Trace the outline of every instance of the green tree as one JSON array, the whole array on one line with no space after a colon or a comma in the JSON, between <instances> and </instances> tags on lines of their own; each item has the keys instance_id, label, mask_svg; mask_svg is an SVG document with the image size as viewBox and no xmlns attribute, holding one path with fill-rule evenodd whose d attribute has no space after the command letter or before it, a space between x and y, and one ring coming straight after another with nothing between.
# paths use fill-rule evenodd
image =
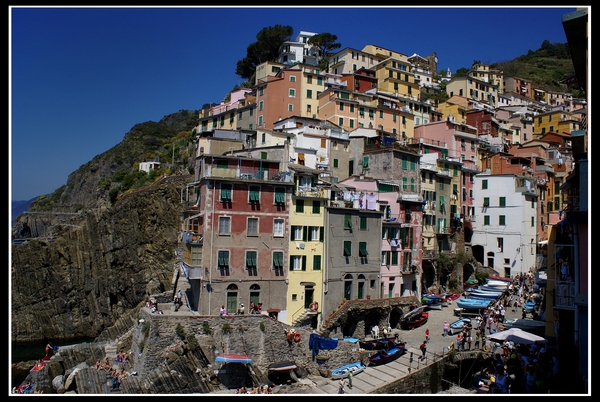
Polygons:
<instances>
[{"instance_id":1,"label":"green tree","mask_svg":"<svg viewBox=\"0 0 600 402\"><path fill-rule=\"evenodd\" d=\"M257 41L250 44L247 48L247 56L237 62L235 73L242 78L251 81L254 76L257 66L267 61L276 61L278 57L280 48L283 43L290 40L293 30L291 26L276 25L264 28L256 35Z\"/></svg>"},{"instance_id":2,"label":"green tree","mask_svg":"<svg viewBox=\"0 0 600 402\"><path fill-rule=\"evenodd\" d=\"M332 54L332 50L339 49L341 46L341 44L337 42L337 36L333 34L326 32L322 32L324 33L316 34L309 38L308 43L309 44L318 48L320 52L320 58L319 67L323 70L328 70L328 56Z\"/></svg>"}]
</instances>

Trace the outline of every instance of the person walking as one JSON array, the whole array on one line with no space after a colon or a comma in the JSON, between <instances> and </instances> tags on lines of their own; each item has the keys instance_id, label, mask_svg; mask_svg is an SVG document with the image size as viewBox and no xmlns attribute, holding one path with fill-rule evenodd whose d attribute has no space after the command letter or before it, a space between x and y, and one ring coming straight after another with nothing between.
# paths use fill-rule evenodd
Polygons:
<instances>
[{"instance_id":1,"label":"person walking","mask_svg":"<svg viewBox=\"0 0 600 402\"><path fill-rule=\"evenodd\" d=\"M428 327L425 332L425 339L427 343L430 339L430 332Z\"/></svg>"},{"instance_id":2,"label":"person walking","mask_svg":"<svg viewBox=\"0 0 600 402\"><path fill-rule=\"evenodd\" d=\"M443 335L444 337L448 336L449 326L449 325L448 321L444 321L443 328Z\"/></svg>"}]
</instances>

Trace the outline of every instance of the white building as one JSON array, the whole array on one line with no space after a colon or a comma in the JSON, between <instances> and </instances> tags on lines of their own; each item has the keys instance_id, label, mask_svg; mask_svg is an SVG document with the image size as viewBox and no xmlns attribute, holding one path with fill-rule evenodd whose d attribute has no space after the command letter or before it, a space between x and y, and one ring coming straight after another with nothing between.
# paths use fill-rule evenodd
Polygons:
<instances>
[{"instance_id":1,"label":"white building","mask_svg":"<svg viewBox=\"0 0 600 402\"><path fill-rule=\"evenodd\" d=\"M144 171L149 174L151 170L156 170L160 169L160 162L158 161L151 161L147 162L140 162L139 167L139 171Z\"/></svg>"},{"instance_id":2,"label":"white building","mask_svg":"<svg viewBox=\"0 0 600 402\"><path fill-rule=\"evenodd\" d=\"M487 172L475 175L474 194L475 218L473 222L473 235L471 240L474 257L485 266L493 268L499 275L509 277L535 270L536 245L537 239L536 204L538 200L536 179L532 177L518 176L513 174L491 175Z\"/></svg>"}]
</instances>

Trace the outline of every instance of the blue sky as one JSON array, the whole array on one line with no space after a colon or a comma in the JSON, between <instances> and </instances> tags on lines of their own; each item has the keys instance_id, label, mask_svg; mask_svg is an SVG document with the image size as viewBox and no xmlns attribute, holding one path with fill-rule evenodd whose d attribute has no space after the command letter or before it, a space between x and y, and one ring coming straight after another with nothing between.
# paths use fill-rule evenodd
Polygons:
<instances>
[{"instance_id":1,"label":"blue sky","mask_svg":"<svg viewBox=\"0 0 600 402\"><path fill-rule=\"evenodd\" d=\"M539 48L544 40L556 43L567 43L561 16L576 10L576 6L486 8L396 7L339 8L335 7L173 8L101 8L17 7L9 9L9 82L10 200L26 200L52 192L67 182L68 175L93 158L118 144L135 124L153 121L180 110L199 110L205 103L220 102L235 85L244 82L235 73L236 62L246 56L246 50L261 29L279 24L293 26L295 38L299 31L328 32L336 35L343 48L361 49L368 43L409 55L415 53L424 56L437 52L439 70L469 68L474 60L490 63L509 60Z\"/></svg>"}]
</instances>

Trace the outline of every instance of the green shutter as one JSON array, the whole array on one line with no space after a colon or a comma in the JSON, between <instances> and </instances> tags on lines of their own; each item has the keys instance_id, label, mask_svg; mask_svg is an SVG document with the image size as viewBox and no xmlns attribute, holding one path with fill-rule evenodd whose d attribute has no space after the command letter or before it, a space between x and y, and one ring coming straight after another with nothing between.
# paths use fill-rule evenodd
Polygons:
<instances>
[{"instance_id":1,"label":"green shutter","mask_svg":"<svg viewBox=\"0 0 600 402\"><path fill-rule=\"evenodd\" d=\"M398 254L400 254L396 251L395 251L393 252L392 253L392 265L398 265Z\"/></svg>"},{"instance_id":2,"label":"green shutter","mask_svg":"<svg viewBox=\"0 0 600 402\"><path fill-rule=\"evenodd\" d=\"M367 243L365 242L359 242L359 256L364 257L366 257L368 254L367 247Z\"/></svg>"},{"instance_id":3,"label":"green shutter","mask_svg":"<svg viewBox=\"0 0 600 402\"><path fill-rule=\"evenodd\" d=\"M345 229L349 229L352 228L352 222L351 215L349 214L345 214L344 219L344 227Z\"/></svg>"},{"instance_id":4,"label":"green shutter","mask_svg":"<svg viewBox=\"0 0 600 402\"><path fill-rule=\"evenodd\" d=\"M344 241L344 256L351 256L351 246L352 242L350 241Z\"/></svg>"},{"instance_id":5,"label":"green shutter","mask_svg":"<svg viewBox=\"0 0 600 402\"><path fill-rule=\"evenodd\" d=\"M369 157L367 156L366 155L363 159L363 166L364 168L368 168Z\"/></svg>"},{"instance_id":6,"label":"green shutter","mask_svg":"<svg viewBox=\"0 0 600 402\"><path fill-rule=\"evenodd\" d=\"M321 256L319 255L315 255L313 258L313 270L321 270Z\"/></svg>"},{"instance_id":7,"label":"green shutter","mask_svg":"<svg viewBox=\"0 0 600 402\"><path fill-rule=\"evenodd\" d=\"M306 271L306 255L303 255L301 259L302 264L301 265L301 269L302 271Z\"/></svg>"},{"instance_id":8,"label":"green shutter","mask_svg":"<svg viewBox=\"0 0 600 402\"><path fill-rule=\"evenodd\" d=\"M281 268L283 265L283 252L276 252L274 253L273 254L273 263L274 267Z\"/></svg>"},{"instance_id":9,"label":"green shutter","mask_svg":"<svg viewBox=\"0 0 600 402\"><path fill-rule=\"evenodd\" d=\"M280 188L276 188L275 193L275 203L281 203L279 204L285 203L285 195L284 190Z\"/></svg>"}]
</instances>

